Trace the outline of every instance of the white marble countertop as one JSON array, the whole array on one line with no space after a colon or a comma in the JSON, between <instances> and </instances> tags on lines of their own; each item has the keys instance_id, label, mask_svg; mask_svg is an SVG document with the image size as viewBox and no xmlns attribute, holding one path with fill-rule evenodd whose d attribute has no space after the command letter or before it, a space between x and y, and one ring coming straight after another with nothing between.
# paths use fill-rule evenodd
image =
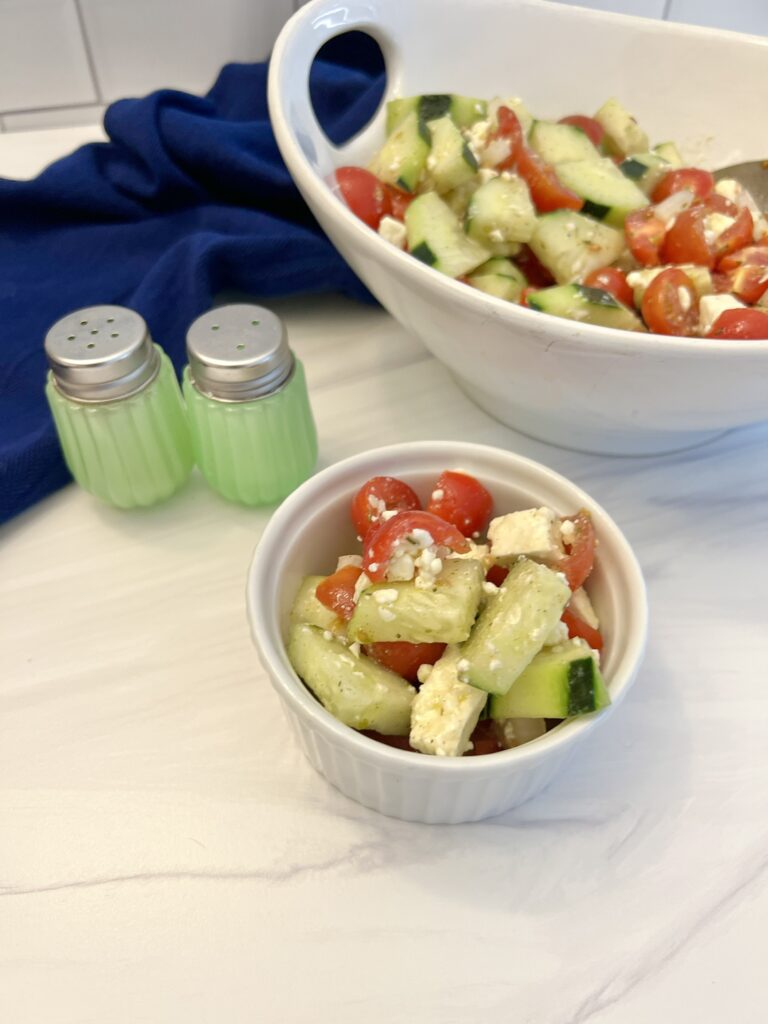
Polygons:
<instances>
[{"instance_id":1,"label":"white marble countertop","mask_svg":"<svg viewBox=\"0 0 768 1024\"><path fill-rule=\"evenodd\" d=\"M0 1019L9 1024L361 1024L513 1022L522 1024L644 1024L651 1021L756 1024L768 1018L764 980L768 885L768 692L766 427L737 432L685 455L621 460L561 451L502 427L472 405L425 350L384 313L331 298L276 303L307 370L321 439L321 464L383 442L422 438L468 439L507 447L545 462L583 485L623 526L647 574L652 630L645 664L631 696L544 795L516 811L478 825L429 827L389 820L348 801L313 772L298 751L248 638L243 585L251 553L269 513L229 506L194 479L175 501L132 515L104 508L72 485L0 530ZM0 173L32 173L63 141L28 133L0 138Z\"/></svg>"}]
</instances>

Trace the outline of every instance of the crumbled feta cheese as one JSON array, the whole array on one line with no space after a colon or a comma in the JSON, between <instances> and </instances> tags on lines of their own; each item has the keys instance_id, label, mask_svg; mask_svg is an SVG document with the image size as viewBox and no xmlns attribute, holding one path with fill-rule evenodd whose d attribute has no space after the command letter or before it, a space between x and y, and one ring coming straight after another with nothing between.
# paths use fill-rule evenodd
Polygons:
<instances>
[{"instance_id":1,"label":"crumbled feta cheese","mask_svg":"<svg viewBox=\"0 0 768 1024\"><path fill-rule=\"evenodd\" d=\"M324 630L323 633L323 638L327 641L329 641L333 639L333 633L329 630Z\"/></svg>"},{"instance_id":2,"label":"crumbled feta cheese","mask_svg":"<svg viewBox=\"0 0 768 1024\"><path fill-rule=\"evenodd\" d=\"M492 658L489 663L489 667L492 672L495 672L501 669L502 665L501 659L497 658Z\"/></svg>"},{"instance_id":3,"label":"crumbled feta cheese","mask_svg":"<svg viewBox=\"0 0 768 1024\"><path fill-rule=\"evenodd\" d=\"M358 567L362 567L362 557L359 555L352 554L354 555L345 555L339 556L336 567L337 571L348 566Z\"/></svg>"},{"instance_id":4,"label":"crumbled feta cheese","mask_svg":"<svg viewBox=\"0 0 768 1024\"><path fill-rule=\"evenodd\" d=\"M401 249L405 249L407 234L405 223L387 215L385 215L379 223L378 232L381 237L392 244Z\"/></svg>"},{"instance_id":5,"label":"crumbled feta cheese","mask_svg":"<svg viewBox=\"0 0 768 1024\"><path fill-rule=\"evenodd\" d=\"M679 286L677 290L680 306L683 312L687 312L690 308L692 302L689 290L685 287Z\"/></svg>"},{"instance_id":6,"label":"crumbled feta cheese","mask_svg":"<svg viewBox=\"0 0 768 1024\"><path fill-rule=\"evenodd\" d=\"M375 562L371 562L368 567L370 571L375 573L378 571L379 567L379 563Z\"/></svg>"},{"instance_id":7,"label":"crumbled feta cheese","mask_svg":"<svg viewBox=\"0 0 768 1024\"><path fill-rule=\"evenodd\" d=\"M561 535L564 543L570 545L573 541L575 533L575 525L573 521L568 519L566 519L561 522L560 529Z\"/></svg>"},{"instance_id":8,"label":"crumbled feta cheese","mask_svg":"<svg viewBox=\"0 0 768 1024\"><path fill-rule=\"evenodd\" d=\"M481 167L478 173L478 180L480 185L483 185L499 175L495 169L488 167Z\"/></svg>"},{"instance_id":9,"label":"crumbled feta cheese","mask_svg":"<svg viewBox=\"0 0 768 1024\"><path fill-rule=\"evenodd\" d=\"M390 610L384 606L379 607L379 615L382 620L389 622L394 621L396 617L395 613Z\"/></svg>"},{"instance_id":10,"label":"crumbled feta cheese","mask_svg":"<svg viewBox=\"0 0 768 1024\"><path fill-rule=\"evenodd\" d=\"M398 599L399 591L394 588L388 588L375 591L373 596L377 604L382 605L394 603Z\"/></svg>"},{"instance_id":11,"label":"crumbled feta cheese","mask_svg":"<svg viewBox=\"0 0 768 1024\"><path fill-rule=\"evenodd\" d=\"M541 507L512 513L493 519L488 529L488 537L494 559L502 564L508 564L523 556L540 561L555 561L562 555L563 549L561 539L559 518L551 508Z\"/></svg>"},{"instance_id":12,"label":"crumbled feta cheese","mask_svg":"<svg viewBox=\"0 0 768 1024\"><path fill-rule=\"evenodd\" d=\"M426 683L433 670L433 665L429 664L421 664L417 670L417 678L420 684Z\"/></svg>"},{"instance_id":13,"label":"crumbled feta cheese","mask_svg":"<svg viewBox=\"0 0 768 1024\"><path fill-rule=\"evenodd\" d=\"M497 594L499 589L497 585L490 581L484 581L482 586L485 594L491 596Z\"/></svg>"},{"instance_id":14,"label":"crumbled feta cheese","mask_svg":"<svg viewBox=\"0 0 768 1024\"><path fill-rule=\"evenodd\" d=\"M470 127L463 130L463 133L469 148L478 163L480 163L483 152L487 144L489 135L491 130L491 122L488 120L479 120Z\"/></svg>"},{"instance_id":15,"label":"crumbled feta cheese","mask_svg":"<svg viewBox=\"0 0 768 1024\"><path fill-rule=\"evenodd\" d=\"M509 139L505 138L497 138L488 143L482 153L480 161L484 167L493 167L497 166L509 158L511 151L511 145Z\"/></svg>"},{"instance_id":16,"label":"crumbled feta cheese","mask_svg":"<svg viewBox=\"0 0 768 1024\"><path fill-rule=\"evenodd\" d=\"M505 240L503 232L498 228L494 228L489 231L488 236L490 240L497 243L501 243Z\"/></svg>"},{"instance_id":17,"label":"crumbled feta cheese","mask_svg":"<svg viewBox=\"0 0 768 1024\"><path fill-rule=\"evenodd\" d=\"M413 701L411 716L410 744L414 748L426 754L441 756L460 756L471 748L470 736L476 725L487 698L487 694L460 680L458 676L459 666L462 662L458 645L449 645L441 658L432 668Z\"/></svg>"},{"instance_id":18,"label":"crumbled feta cheese","mask_svg":"<svg viewBox=\"0 0 768 1024\"><path fill-rule=\"evenodd\" d=\"M385 522L392 518L398 514L398 510L392 510L386 509L380 514L380 519Z\"/></svg>"},{"instance_id":19,"label":"crumbled feta cheese","mask_svg":"<svg viewBox=\"0 0 768 1024\"><path fill-rule=\"evenodd\" d=\"M441 501L444 497L444 490L441 488L436 488L431 494L431 500L436 502Z\"/></svg>"},{"instance_id":20,"label":"crumbled feta cheese","mask_svg":"<svg viewBox=\"0 0 768 1024\"><path fill-rule=\"evenodd\" d=\"M403 554L394 557L389 560L386 573L387 579L391 581L408 581L414 578L415 570L415 565L413 557L408 554Z\"/></svg>"},{"instance_id":21,"label":"crumbled feta cheese","mask_svg":"<svg viewBox=\"0 0 768 1024\"><path fill-rule=\"evenodd\" d=\"M699 311L699 330L702 335L706 335L711 329L714 323L723 312L730 309L738 309L745 308L743 303L730 294L725 293L705 296L700 300Z\"/></svg>"},{"instance_id":22,"label":"crumbled feta cheese","mask_svg":"<svg viewBox=\"0 0 768 1024\"><path fill-rule=\"evenodd\" d=\"M355 657L359 658L361 651L361 646L359 642L354 642L349 645L349 650Z\"/></svg>"},{"instance_id":23,"label":"crumbled feta cheese","mask_svg":"<svg viewBox=\"0 0 768 1024\"><path fill-rule=\"evenodd\" d=\"M588 594L585 589L582 587L574 591L569 602L569 608L575 615L594 629L599 629L600 623Z\"/></svg>"},{"instance_id":24,"label":"crumbled feta cheese","mask_svg":"<svg viewBox=\"0 0 768 1024\"><path fill-rule=\"evenodd\" d=\"M544 647L550 647L562 643L568 639L568 628L562 621L558 621L544 640Z\"/></svg>"}]
</instances>

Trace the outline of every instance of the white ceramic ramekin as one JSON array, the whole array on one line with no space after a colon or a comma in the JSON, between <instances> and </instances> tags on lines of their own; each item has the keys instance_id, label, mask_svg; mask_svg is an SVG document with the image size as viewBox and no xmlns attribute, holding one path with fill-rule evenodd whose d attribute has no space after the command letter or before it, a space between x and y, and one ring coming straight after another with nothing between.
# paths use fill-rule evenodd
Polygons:
<instances>
[{"instance_id":1,"label":"white ceramic ramekin","mask_svg":"<svg viewBox=\"0 0 768 1024\"><path fill-rule=\"evenodd\" d=\"M307 74L321 44L351 29L366 31L380 43L387 65L386 97L449 91L479 97L519 95L538 116L556 119L568 113L592 113L610 96L620 97L656 141L676 140L689 161L713 168L765 156L763 89L742 87L736 104L726 83L761 83L768 74L768 39L613 14L537 0L347 0L315 0L301 8L282 30L271 57L269 85L270 116L281 153L304 198L338 250L390 313L417 336L449 368L468 395L506 424L556 444L600 453L647 454L685 448L730 428L767 419L765 380L768 369L768 341L725 341L643 335L547 316L488 295L450 279L389 244L358 220L334 193L333 169L346 164L365 164L384 138L384 104L367 127L344 147L334 147L317 123L309 97Z\"/></svg>"},{"instance_id":2,"label":"white ceramic ramekin","mask_svg":"<svg viewBox=\"0 0 768 1024\"><path fill-rule=\"evenodd\" d=\"M625 537L607 513L574 484L544 466L503 450L478 445L440 442L417 442L378 449L347 459L317 474L289 497L274 514L259 543L248 575L247 598L249 621L256 649L311 764L341 791L358 802L392 817L428 823L455 823L477 820L498 814L529 799L547 785L577 745L606 720L632 684L642 656L647 628L646 593L641 571ZM358 734L327 713L297 677L288 660L283 642L290 606L303 576L334 570L337 555L357 550L349 516L351 498L364 481L374 475L397 475L411 484L423 497L443 469L462 469L477 476L492 492L497 512L547 504L563 515L584 507L591 511L599 541L598 556L589 587L607 641L601 665L612 697L611 709L565 723L529 745L492 755L464 758L438 758L395 749Z\"/></svg>"}]
</instances>

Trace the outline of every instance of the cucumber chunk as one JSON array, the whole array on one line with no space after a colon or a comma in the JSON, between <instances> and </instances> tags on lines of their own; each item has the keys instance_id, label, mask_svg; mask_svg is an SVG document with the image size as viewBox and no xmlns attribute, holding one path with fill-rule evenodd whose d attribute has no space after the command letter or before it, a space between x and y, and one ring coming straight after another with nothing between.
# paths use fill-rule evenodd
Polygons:
<instances>
[{"instance_id":1,"label":"cucumber chunk","mask_svg":"<svg viewBox=\"0 0 768 1024\"><path fill-rule=\"evenodd\" d=\"M336 634L343 634L345 630L345 624L334 612L319 601L316 595L316 589L325 577L319 575L306 577L301 584L291 609L290 617L292 623L303 623L312 625L324 630L329 630Z\"/></svg>"},{"instance_id":2,"label":"cucumber chunk","mask_svg":"<svg viewBox=\"0 0 768 1024\"><path fill-rule=\"evenodd\" d=\"M405 214L408 246L412 255L438 270L452 277L458 277L466 274L488 260L491 255L490 251L466 236L458 218L446 203L435 193L425 193L411 202Z\"/></svg>"},{"instance_id":3,"label":"cucumber chunk","mask_svg":"<svg viewBox=\"0 0 768 1024\"><path fill-rule=\"evenodd\" d=\"M610 698L593 654L582 640L571 640L557 647L546 649L535 656L505 695L491 697L490 714L493 719L529 718L568 718L597 711L610 704Z\"/></svg>"},{"instance_id":4,"label":"cucumber chunk","mask_svg":"<svg viewBox=\"0 0 768 1024\"><path fill-rule=\"evenodd\" d=\"M415 113L419 121L424 124L449 114L457 128L466 127L487 116L487 102L480 99L453 94L426 94L422 95L392 100L387 103L386 114L386 134L391 134L406 118L411 113Z\"/></svg>"},{"instance_id":5,"label":"cucumber chunk","mask_svg":"<svg viewBox=\"0 0 768 1024\"><path fill-rule=\"evenodd\" d=\"M583 280L591 271L612 264L621 254L626 246L623 232L598 222L585 215L565 210L559 210L539 218L530 246L536 256L560 284Z\"/></svg>"},{"instance_id":6,"label":"cucumber chunk","mask_svg":"<svg viewBox=\"0 0 768 1024\"><path fill-rule=\"evenodd\" d=\"M543 565L527 559L522 559L513 566L498 593L486 606L479 618L468 641L461 648L460 676L474 686L495 694L506 693L524 669L541 649L548 635L559 620L571 593L562 576Z\"/></svg>"},{"instance_id":7,"label":"cucumber chunk","mask_svg":"<svg viewBox=\"0 0 768 1024\"><path fill-rule=\"evenodd\" d=\"M649 148L649 140L645 132L640 128L635 119L615 98L611 98L596 112L595 118L601 125L605 132L604 145L609 152L618 155L629 155L640 152L647 152Z\"/></svg>"},{"instance_id":8,"label":"cucumber chunk","mask_svg":"<svg viewBox=\"0 0 768 1024\"><path fill-rule=\"evenodd\" d=\"M517 176L497 176L480 186L471 198L467 213L467 234L497 256L513 255L519 248L519 243L527 243L531 238L537 226L536 212L526 183Z\"/></svg>"},{"instance_id":9,"label":"cucumber chunk","mask_svg":"<svg viewBox=\"0 0 768 1024\"><path fill-rule=\"evenodd\" d=\"M647 196L630 180L622 173L610 159L574 161L558 164L556 168L557 175L562 184L585 200L582 213L617 227L621 228L628 213L646 206L648 202Z\"/></svg>"},{"instance_id":10,"label":"cucumber chunk","mask_svg":"<svg viewBox=\"0 0 768 1024\"><path fill-rule=\"evenodd\" d=\"M458 646L450 645L434 666L414 699L411 715L410 745L423 753L441 756L460 756L472 748L470 737L487 702L488 694L458 679L458 664L461 655Z\"/></svg>"},{"instance_id":11,"label":"cucumber chunk","mask_svg":"<svg viewBox=\"0 0 768 1024\"><path fill-rule=\"evenodd\" d=\"M339 720L352 728L374 730L386 735L408 736L410 726L410 716L415 690L399 676L363 655L356 655L340 641L326 638L320 629L306 624L292 626L287 649L288 657L296 672L325 708Z\"/></svg>"},{"instance_id":12,"label":"cucumber chunk","mask_svg":"<svg viewBox=\"0 0 768 1024\"><path fill-rule=\"evenodd\" d=\"M620 303L608 292L601 289L572 284L556 286L529 293L527 301L531 308L563 318L631 331L646 331L643 323L636 314Z\"/></svg>"},{"instance_id":13,"label":"cucumber chunk","mask_svg":"<svg viewBox=\"0 0 768 1024\"><path fill-rule=\"evenodd\" d=\"M674 168L678 168L683 166L683 159L674 142L666 142L657 145L653 148L653 152L663 159Z\"/></svg>"},{"instance_id":14,"label":"cucumber chunk","mask_svg":"<svg viewBox=\"0 0 768 1024\"><path fill-rule=\"evenodd\" d=\"M415 112L410 112L390 135L370 163L368 169L383 182L393 185L409 192L414 192L425 168L430 146L429 132L425 124L420 123Z\"/></svg>"},{"instance_id":15,"label":"cucumber chunk","mask_svg":"<svg viewBox=\"0 0 768 1024\"><path fill-rule=\"evenodd\" d=\"M447 559L442 571L430 588L418 588L414 581L376 584L363 591L348 626L348 635L354 640L366 643L386 641L431 642L457 643L467 639L470 634L483 593L484 569L479 560Z\"/></svg>"},{"instance_id":16,"label":"cucumber chunk","mask_svg":"<svg viewBox=\"0 0 768 1024\"><path fill-rule=\"evenodd\" d=\"M575 126L544 121L535 121L532 126L529 137L531 146L546 162L554 165L565 162L585 160L594 162L602 160L600 153L583 130Z\"/></svg>"},{"instance_id":17,"label":"cucumber chunk","mask_svg":"<svg viewBox=\"0 0 768 1024\"><path fill-rule=\"evenodd\" d=\"M431 147L427 162L428 179L438 193L449 192L473 178L478 168L477 161L460 131L448 115L428 123L431 140Z\"/></svg>"},{"instance_id":18,"label":"cucumber chunk","mask_svg":"<svg viewBox=\"0 0 768 1024\"><path fill-rule=\"evenodd\" d=\"M468 278L469 284L482 291L508 301L519 302L523 290L527 285L527 281L522 271L508 259L494 258L481 265Z\"/></svg>"},{"instance_id":19,"label":"cucumber chunk","mask_svg":"<svg viewBox=\"0 0 768 1024\"><path fill-rule=\"evenodd\" d=\"M625 159L618 165L619 171L636 184L643 192L648 197L660 179L673 167L656 152L647 153L637 153Z\"/></svg>"}]
</instances>

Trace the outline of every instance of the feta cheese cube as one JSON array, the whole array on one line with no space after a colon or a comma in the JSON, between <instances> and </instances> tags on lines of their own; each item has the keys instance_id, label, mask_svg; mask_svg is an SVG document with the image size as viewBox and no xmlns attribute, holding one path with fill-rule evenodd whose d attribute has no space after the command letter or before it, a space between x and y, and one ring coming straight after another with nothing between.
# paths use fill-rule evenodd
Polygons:
<instances>
[{"instance_id":1,"label":"feta cheese cube","mask_svg":"<svg viewBox=\"0 0 768 1024\"><path fill-rule=\"evenodd\" d=\"M396 219L389 216L384 216L381 220L379 224L378 232L382 238L401 249L405 248L407 233L406 228L404 223Z\"/></svg>"},{"instance_id":2,"label":"feta cheese cube","mask_svg":"<svg viewBox=\"0 0 768 1024\"><path fill-rule=\"evenodd\" d=\"M487 698L487 693L459 680L458 669L460 650L457 645L449 645L441 658L434 666L414 699L411 712L410 745L423 753L441 756L460 756L471 748L470 736L476 725Z\"/></svg>"},{"instance_id":3,"label":"feta cheese cube","mask_svg":"<svg viewBox=\"0 0 768 1024\"><path fill-rule=\"evenodd\" d=\"M554 562L563 554L559 517L551 508L541 507L512 513L493 519L488 529L488 537L493 558L502 565L511 563L523 555L537 561Z\"/></svg>"},{"instance_id":4,"label":"feta cheese cube","mask_svg":"<svg viewBox=\"0 0 768 1024\"><path fill-rule=\"evenodd\" d=\"M745 308L743 303L730 294L724 293L705 296L701 298L699 306L699 330L702 335L706 335L711 329L714 323L724 310Z\"/></svg>"},{"instance_id":5,"label":"feta cheese cube","mask_svg":"<svg viewBox=\"0 0 768 1024\"><path fill-rule=\"evenodd\" d=\"M546 638L544 642L545 647L555 646L568 640L569 635L567 626L560 620L553 628Z\"/></svg>"}]
</instances>

